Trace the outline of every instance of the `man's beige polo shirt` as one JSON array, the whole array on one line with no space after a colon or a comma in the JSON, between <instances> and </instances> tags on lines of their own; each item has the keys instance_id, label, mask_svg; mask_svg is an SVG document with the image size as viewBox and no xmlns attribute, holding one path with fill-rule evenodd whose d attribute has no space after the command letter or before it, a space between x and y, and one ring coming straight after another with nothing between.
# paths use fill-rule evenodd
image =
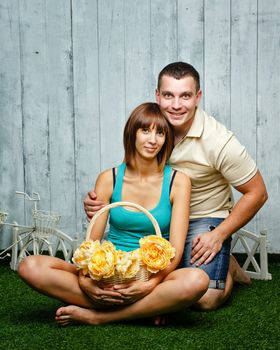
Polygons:
<instances>
[{"instance_id":1,"label":"man's beige polo shirt","mask_svg":"<svg viewBox=\"0 0 280 350\"><path fill-rule=\"evenodd\" d=\"M256 174L257 170L256 164L246 151L245 147L241 145L232 132L227 129L213 118L200 109L197 109L193 123L188 133L174 148L170 158L169 162L172 167L185 173L191 178L192 186L191 205L190 218L209 217L227 217L234 204L233 197L230 185L237 186L244 184L248 181Z\"/></svg>"}]
</instances>

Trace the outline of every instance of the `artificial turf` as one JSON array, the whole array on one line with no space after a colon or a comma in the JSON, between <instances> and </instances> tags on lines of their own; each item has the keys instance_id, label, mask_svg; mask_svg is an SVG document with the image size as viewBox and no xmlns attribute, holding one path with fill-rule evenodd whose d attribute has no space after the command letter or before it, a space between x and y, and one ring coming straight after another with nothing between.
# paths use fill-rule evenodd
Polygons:
<instances>
[{"instance_id":1,"label":"artificial turf","mask_svg":"<svg viewBox=\"0 0 280 350\"><path fill-rule=\"evenodd\" d=\"M42 295L31 289L20 280L16 273L10 269L7 263L1 263L0 268L0 349L10 350L57 349L72 350L81 349L85 350L100 349L143 349L147 350L166 349L280 349L280 299L279 295L280 269L280 261L279 256L269 263L269 271L272 275L272 281L260 281L256 280L248 287L237 286L227 304L218 310L211 312L202 312L189 309L170 315L167 320L167 325L158 327L153 325L152 319L125 322L100 326L74 325L63 328L57 326L53 319L56 309L62 305L60 302Z\"/></svg>"}]
</instances>

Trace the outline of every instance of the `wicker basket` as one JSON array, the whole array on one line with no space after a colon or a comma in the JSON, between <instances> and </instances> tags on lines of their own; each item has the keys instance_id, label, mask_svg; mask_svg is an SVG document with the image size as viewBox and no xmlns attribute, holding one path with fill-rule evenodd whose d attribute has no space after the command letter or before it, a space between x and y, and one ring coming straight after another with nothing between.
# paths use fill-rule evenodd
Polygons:
<instances>
[{"instance_id":1,"label":"wicker basket","mask_svg":"<svg viewBox=\"0 0 280 350\"><path fill-rule=\"evenodd\" d=\"M57 214L49 212L50 211L39 210L35 209L37 210L33 210L32 215L36 233L38 235L43 235L41 236L47 235L47 236L52 233L54 228L56 227L59 221L61 216Z\"/></svg>"},{"instance_id":2,"label":"wicker basket","mask_svg":"<svg viewBox=\"0 0 280 350\"><path fill-rule=\"evenodd\" d=\"M137 204L130 202L120 201L122 202L115 202L104 207L97 212L92 219L87 229L86 236L86 240L89 240L92 228L95 223L99 217L105 212L111 209L119 206L123 206L132 207L137 209L145 214L149 218L153 225L157 236L162 237L160 228L156 219L152 216L150 212L141 206ZM109 278L104 278L100 280L100 282L110 284L116 284L129 282L135 280L147 281L150 277L151 273L146 270L142 265L138 272L133 278L127 279L123 278L117 274Z\"/></svg>"}]
</instances>

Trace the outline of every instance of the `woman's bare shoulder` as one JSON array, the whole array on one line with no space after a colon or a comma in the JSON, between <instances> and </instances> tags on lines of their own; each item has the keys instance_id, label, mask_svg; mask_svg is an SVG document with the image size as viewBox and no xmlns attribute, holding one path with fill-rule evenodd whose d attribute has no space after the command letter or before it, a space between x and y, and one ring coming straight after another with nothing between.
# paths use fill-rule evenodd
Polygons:
<instances>
[{"instance_id":1,"label":"woman's bare shoulder","mask_svg":"<svg viewBox=\"0 0 280 350\"><path fill-rule=\"evenodd\" d=\"M97 197L101 199L99 200L107 201L111 198L113 191L113 180L112 169L108 169L103 171L98 175L95 185L95 191L97 195Z\"/></svg>"},{"instance_id":2,"label":"woman's bare shoulder","mask_svg":"<svg viewBox=\"0 0 280 350\"><path fill-rule=\"evenodd\" d=\"M176 198L180 198L185 201L185 200L190 198L191 188L191 181L189 176L188 176L184 173L180 171L177 171L173 182L172 189L170 195L170 199L172 203Z\"/></svg>"},{"instance_id":3,"label":"woman's bare shoulder","mask_svg":"<svg viewBox=\"0 0 280 350\"><path fill-rule=\"evenodd\" d=\"M177 170L174 180L174 185L177 184L178 186L181 185L189 185L189 186L191 185L191 181L189 176L181 171Z\"/></svg>"},{"instance_id":4,"label":"woman's bare shoulder","mask_svg":"<svg viewBox=\"0 0 280 350\"><path fill-rule=\"evenodd\" d=\"M112 169L107 169L103 171L98 175L96 183L97 182L110 182L111 179L112 181Z\"/></svg>"}]
</instances>

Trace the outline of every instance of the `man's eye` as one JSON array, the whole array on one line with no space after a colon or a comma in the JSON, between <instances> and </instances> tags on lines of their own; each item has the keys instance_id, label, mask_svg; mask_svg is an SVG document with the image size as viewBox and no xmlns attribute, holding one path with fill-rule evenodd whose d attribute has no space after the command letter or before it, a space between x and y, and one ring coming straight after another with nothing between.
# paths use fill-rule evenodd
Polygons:
<instances>
[{"instance_id":1,"label":"man's eye","mask_svg":"<svg viewBox=\"0 0 280 350\"><path fill-rule=\"evenodd\" d=\"M190 98L190 94L185 94L184 96L183 94L183 99L189 99Z\"/></svg>"},{"instance_id":2,"label":"man's eye","mask_svg":"<svg viewBox=\"0 0 280 350\"><path fill-rule=\"evenodd\" d=\"M172 95L168 93L164 93L166 94L163 94L164 98L168 99L172 98Z\"/></svg>"}]
</instances>

